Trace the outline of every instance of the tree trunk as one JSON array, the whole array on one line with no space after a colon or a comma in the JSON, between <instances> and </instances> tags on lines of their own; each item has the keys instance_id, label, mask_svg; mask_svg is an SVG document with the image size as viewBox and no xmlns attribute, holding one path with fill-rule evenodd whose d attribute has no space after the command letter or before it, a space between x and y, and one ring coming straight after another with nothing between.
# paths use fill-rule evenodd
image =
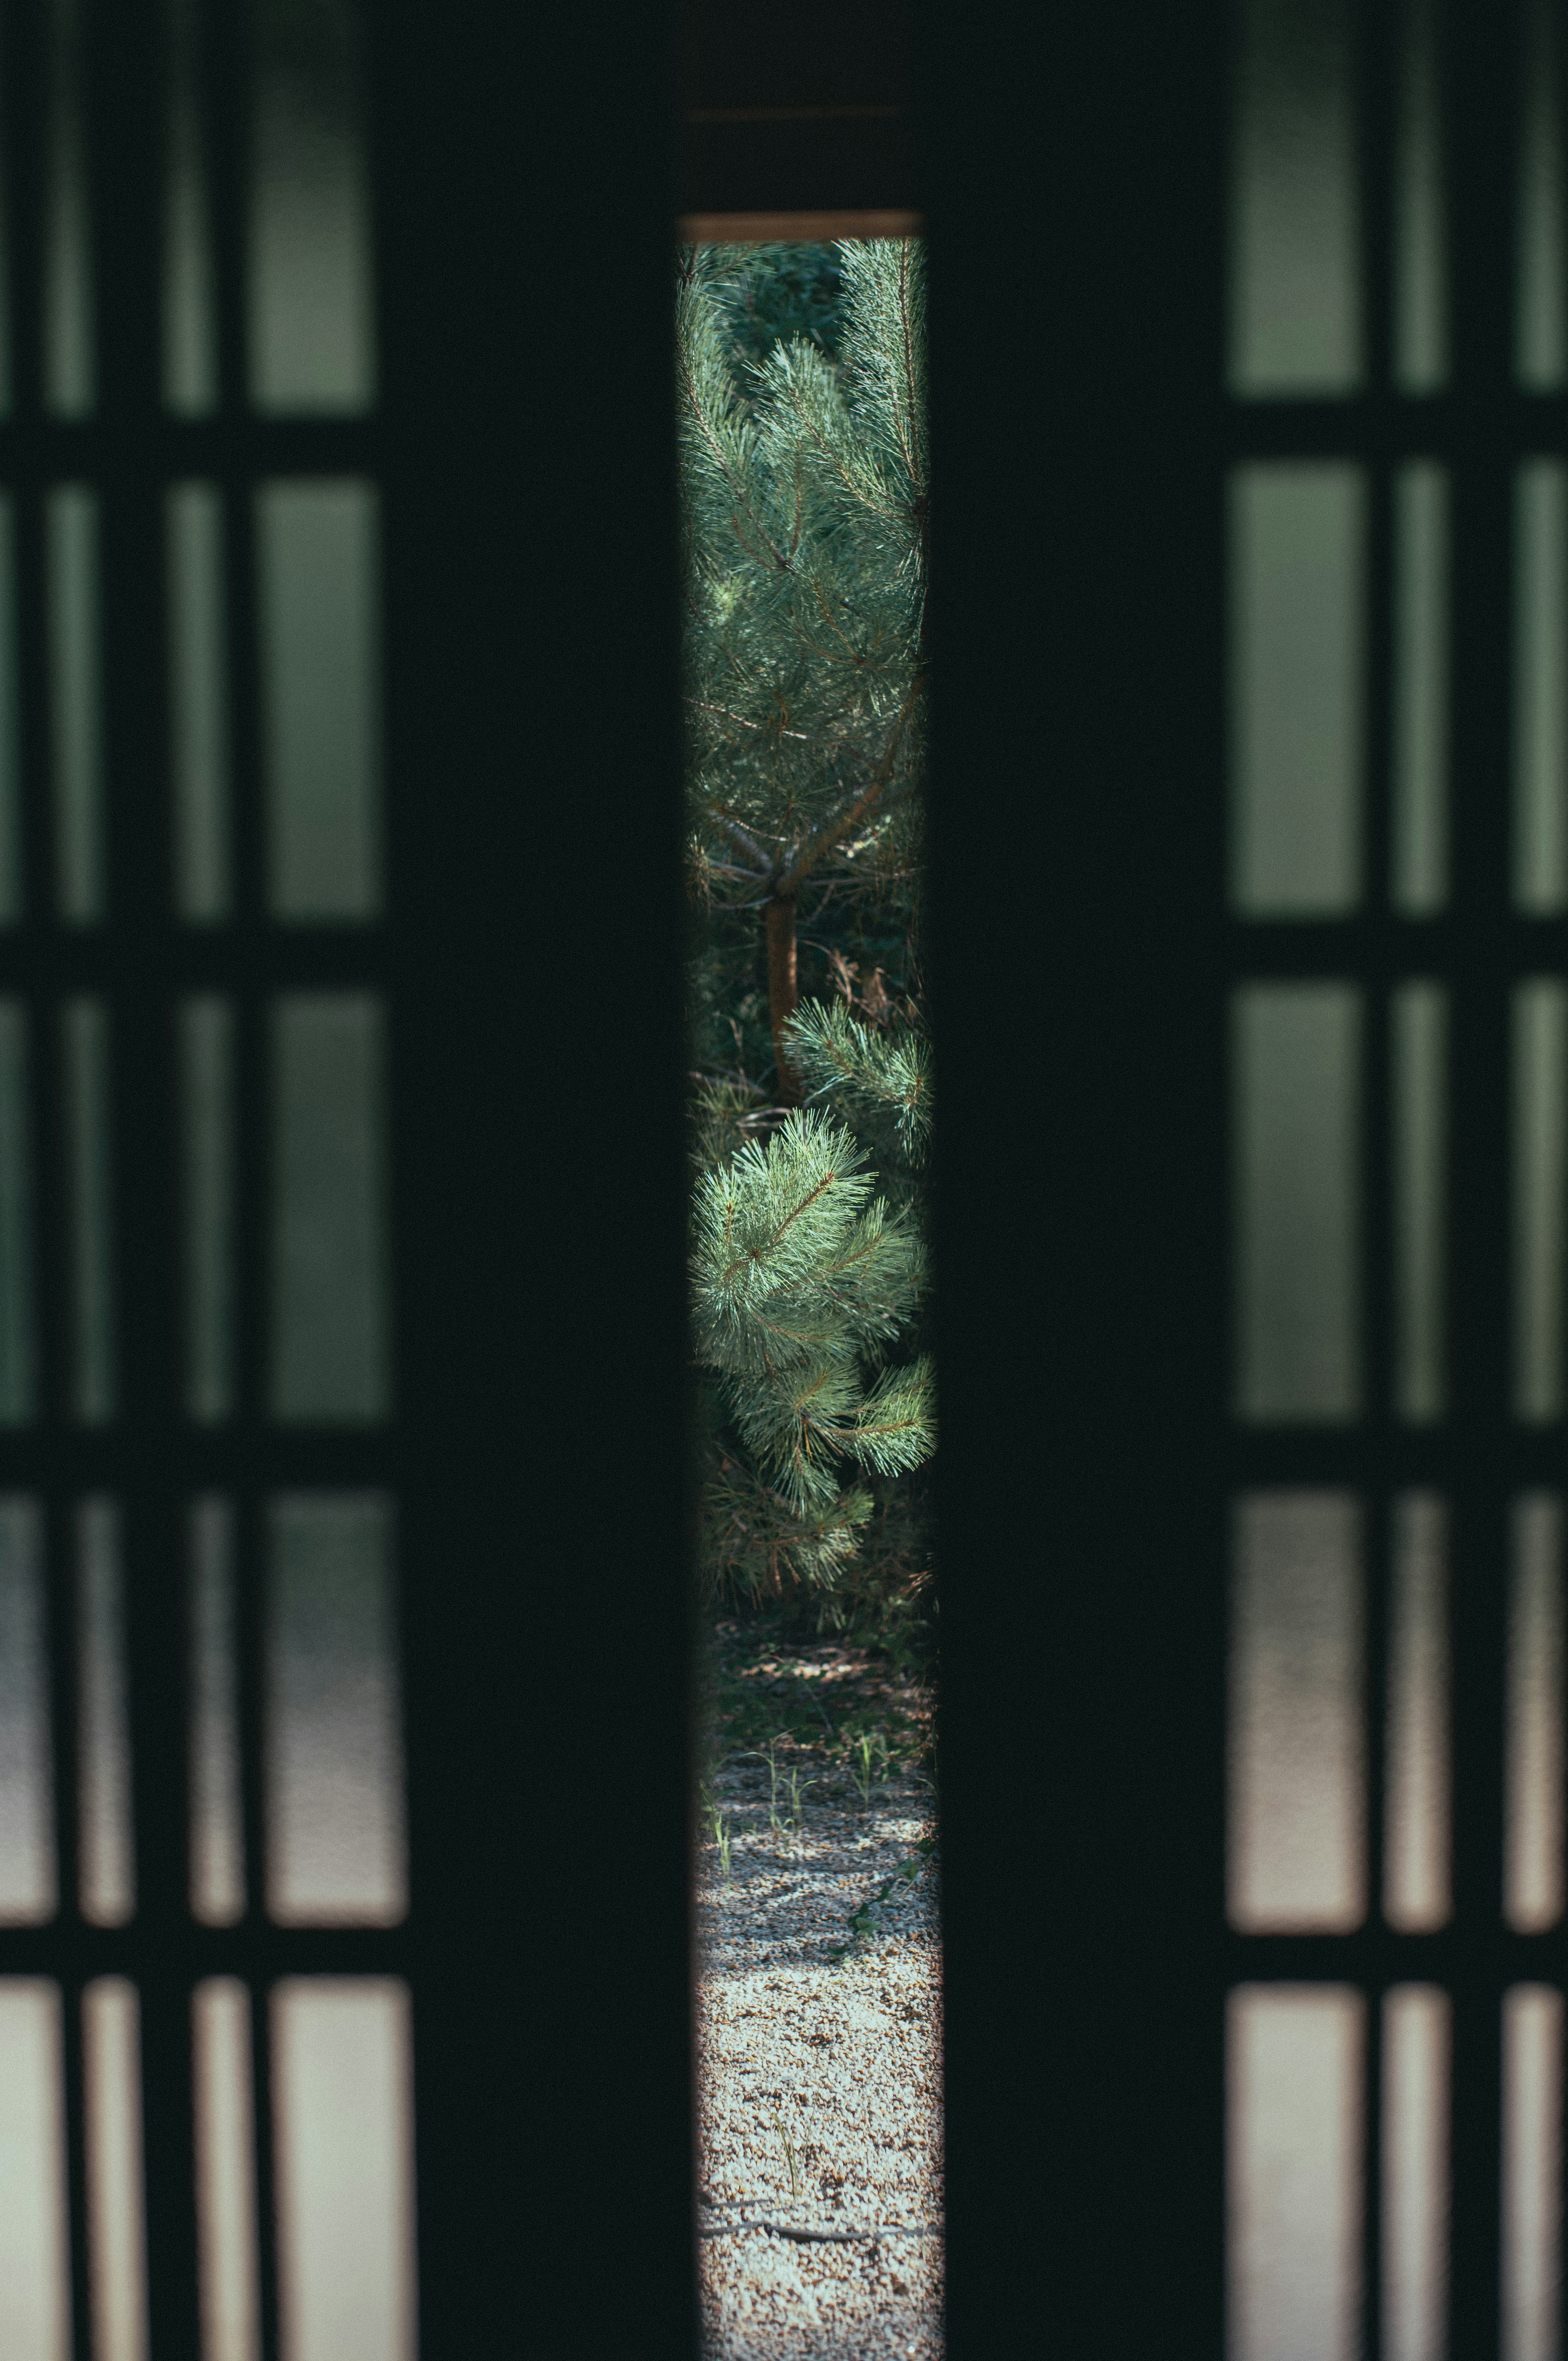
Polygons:
<instances>
[{"instance_id":1,"label":"tree trunk","mask_svg":"<svg viewBox=\"0 0 1568 2361\"><path fill-rule=\"evenodd\" d=\"M765 911L771 1028L777 1071L775 1103L787 1108L800 1105L803 1096L800 1081L787 1062L782 1030L797 1005L795 901L792 896L769 901Z\"/></svg>"}]
</instances>

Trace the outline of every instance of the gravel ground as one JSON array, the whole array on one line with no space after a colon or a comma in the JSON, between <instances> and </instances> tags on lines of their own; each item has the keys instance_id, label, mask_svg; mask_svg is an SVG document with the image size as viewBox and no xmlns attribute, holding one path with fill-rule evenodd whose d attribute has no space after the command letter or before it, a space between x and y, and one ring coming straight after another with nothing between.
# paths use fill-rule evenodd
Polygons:
<instances>
[{"instance_id":1,"label":"gravel ground","mask_svg":"<svg viewBox=\"0 0 1568 2361\"><path fill-rule=\"evenodd\" d=\"M703 2315L707 2361L938 2361L941 2342L942 2210L935 1830L929 1781L907 1767L893 1771L862 1800L841 1758L791 1742L775 1746L776 1776L765 1761L735 1761L714 1775L699 1879ZM713 1824L717 1814L729 1840L728 1881ZM792 2240L788 2230L833 2233L831 2239Z\"/></svg>"}]
</instances>

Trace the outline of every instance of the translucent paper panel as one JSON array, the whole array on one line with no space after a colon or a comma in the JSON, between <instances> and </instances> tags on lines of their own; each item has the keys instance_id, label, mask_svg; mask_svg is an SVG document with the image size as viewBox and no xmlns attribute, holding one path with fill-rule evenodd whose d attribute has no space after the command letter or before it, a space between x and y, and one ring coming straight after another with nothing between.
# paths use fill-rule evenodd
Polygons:
<instances>
[{"instance_id":1,"label":"translucent paper panel","mask_svg":"<svg viewBox=\"0 0 1568 2361\"><path fill-rule=\"evenodd\" d=\"M23 903L20 837L19 725L16 630L17 626L14 503L9 493L0 493L0 924L13 923L21 916ZM4 297L4 269L0 266L0 302Z\"/></svg>"},{"instance_id":2,"label":"translucent paper panel","mask_svg":"<svg viewBox=\"0 0 1568 2361\"><path fill-rule=\"evenodd\" d=\"M205 1423L222 1420L232 1411L233 1271L235 1200L234 1067L234 1020L231 1004L213 994L183 1002L178 1018L183 1127L185 1332L185 1400L188 1416Z\"/></svg>"},{"instance_id":3,"label":"translucent paper panel","mask_svg":"<svg viewBox=\"0 0 1568 2361\"><path fill-rule=\"evenodd\" d=\"M389 1406L385 1241L384 1026L380 1004L368 994L310 994L285 998L273 1012L273 1060L276 1121L273 1396L276 1414L286 1420L358 1422L381 1417Z\"/></svg>"},{"instance_id":4,"label":"translucent paper panel","mask_svg":"<svg viewBox=\"0 0 1568 2361\"><path fill-rule=\"evenodd\" d=\"M390 1503L381 1495L300 1494L281 1498L272 1504L268 1658L268 1908L273 1918L287 1924L396 1923L407 1911L402 1759Z\"/></svg>"},{"instance_id":5,"label":"translucent paper panel","mask_svg":"<svg viewBox=\"0 0 1568 2361\"><path fill-rule=\"evenodd\" d=\"M94 401L93 267L83 115L83 60L84 0L44 0L42 11L45 54L43 322L43 372L46 403L58 416L77 417L91 413Z\"/></svg>"},{"instance_id":6,"label":"translucent paper panel","mask_svg":"<svg viewBox=\"0 0 1568 2361\"><path fill-rule=\"evenodd\" d=\"M83 1916L93 1923L112 1927L128 1921L136 1907L124 1587L118 1509L111 1500L96 1499L83 1502L77 1514L79 1713L78 1752L81 1905Z\"/></svg>"},{"instance_id":7,"label":"translucent paper panel","mask_svg":"<svg viewBox=\"0 0 1568 2361\"><path fill-rule=\"evenodd\" d=\"M62 1012L60 1033L70 1214L69 1240L71 1326L71 1393L74 1415L92 1425L107 1422L115 1411L114 1278L112 1246L111 1126L108 1011L102 1001L85 998L69 1002Z\"/></svg>"},{"instance_id":8,"label":"translucent paper panel","mask_svg":"<svg viewBox=\"0 0 1568 2361\"><path fill-rule=\"evenodd\" d=\"M353 412L367 408L375 393L370 202L365 133L360 14L353 0L324 0L306 12L280 0L260 0L253 15L253 136L250 218L250 340L253 401L264 411Z\"/></svg>"},{"instance_id":9,"label":"translucent paper panel","mask_svg":"<svg viewBox=\"0 0 1568 2361\"><path fill-rule=\"evenodd\" d=\"M94 2361L148 2361L139 2055L139 2013L136 1990L122 1978L102 1978L88 1985L82 1999L89 2263Z\"/></svg>"},{"instance_id":10,"label":"translucent paper panel","mask_svg":"<svg viewBox=\"0 0 1568 2361\"><path fill-rule=\"evenodd\" d=\"M27 1016L20 1002L0 999L0 1426L24 1423L34 1414L36 1392L33 1281L32 1191L28 1087L28 1035Z\"/></svg>"},{"instance_id":11,"label":"translucent paper panel","mask_svg":"<svg viewBox=\"0 0 1568 2361\"><path fill-rule=\"evenodd\" d=\"M1447 1995L1432 1986L1396 1986L1383 2002L1383 2151L1382 2361L1447 2361L1447 2278L1451 2008Z\"/></svg>"},{"instance_id":12,"label":"translucent paper panel","mask_svg":"<svg viewBox=\"0 0 1568 2361\"><path fill-rule=\"evenodd\" d=\"M214 257L211 234L210 192L203 149L198 84L198 15L196 0L167 0L168 102L165 181L163 320L163 384L165 403L182 415L200 415L216 406L217 388Z\"/></svg>"},{"instance_id":13,"label":"translucent paper panel","mask_svg":"<svg viewBox=\"0 0 1568 2361\"><path fill-rule=\"evenodd\" d=\"M1541 979L1517 988L1513 1010L1514 1389L1516 1414L1528 1421L1560 1418L1563 1410L1564 1215L1568 1206L1568 990L1557 980Z\"/></svg>"},{"instance_id":14,"label":"translucent paper panel","mask_svg":"<svg viewBox=\"0 0 1568 2361\"><path fill-rule=\"evenodd\" d=\"M260 2347L250 2007L248 1993L236 1979L223 1978L204 1981L193 1994L195 2133L203 2361L259 2361Z\"/></svg>"},{"instance_id":15,"label":"translucent paper panel","mask_svg":"<svg viewBox=\"0 0 1568 2361\"><path fill-rule=\"evenodd\" d=\"M381 891L381 856L378 508L374 488L355 480L313 480L265 486L258 495L257 518L271 906L276 916L291 919L366 918L378 913Z\"/></svg>"},{"instance_id":16,"label":"translucent paper panel","mask_svg":"<svg viewBox=\"0 0 1568 2361\"><path fill-rule=\"evenodd\" d=\"M1365 2005L1361 1994L1338 1986L1241 1986L1230 1995L1227 2031L1229 2361L1359 2361L1361 2186L1360 2156Z\"/></svg>"},{"instance_id":17,"label":"translucent paper panel","mask_svg":"<svg viewBox=\"0 0 1568 2361\"><path fill-rule=\"evenodd\" d=\"M247 1902L240 1780L233 1510L227 1501L211 1496L193 1504L189 1521L192 1656L191 1744L192 1910L206 1924L227 1925L242 1917Z\"/></svg>"},{"instance_id":18,"label":"translucent paper panel","mask_svg":"<svg viewBox=\"0 0 1568 2361\"><path fill-rule=\"evenodd\" d=\"M1564 231L1564 162L1562 108L1563 60L1559 16L1552 0L1525 0L1521 54L1518 272L1516 314L1516 370L1522 386L1537 390L1562 386L1568 365L1568 318L1564 306L1568 250Z\"/></svg>"},{"instance_id":19,"label":"translucent paper panel","mask_svg":"<svg viewBox=\"0 0 1568 2361\"><path fill-rule=\"evenodd\" d=\"M285 2361L414 2361L415 2323L410 2014L407 1988L392 1980L287 1979L273 1988L273 2018L281 2345Z\"/></svg>"},{"instance_id":20,"label":"translucent paper panel","mask_svg":"<svg viewBox=\"0 0 1568 2361\"><path fill-rule=\"evenodd\" d=\"M187 482L169 491L166 507L170 606L170 756L176 843L176 903L182 917L213 923L227 917L230 904L230 829L223 511L215 486Z\"/></svg>"},{"instance_id":21,"label":"translucent paper panel","mask_svg":"<svg viewBox=\"0 0 1568 2361\"><path fill-rule=\"evenodd\" d=\"M1359 1407L1358 1127L1361 995L1350 985L1289 983L1246 986L1235 995L1233 1013L1233 1125L1235 1224L1236 1408L1240 1416L1257 1421L1333 1421L1353 1417Z\"/></svg>"},{"instance_id":22,"label":"translucent paper panel","mask_svg":"<svg viewBox=\"0 0 1568 2361\"><path fill-rule=\"evenodd\" d=\"M1568 669L1568 466L1552 460L1530 462L1519 470L1515 489L1514 890L1517 906L1529 912L1550 913L1568 906L1568 701L1565 697L1565 673Z\"/></svg>"},{"instance_id":23,"label":"translucent paper panel","mask_svg":"<svg viewBox=\"0 0 1568 2361\"><path fill-rule=\"evenodd\" d=\"M104 908L104 811L100 659L99 519L97 496L83 486L68 485L49 492L45 504L50 737L58 910L68 920L86 924L102 917Z\"/></svg>"},{"instance_id":24,"label":"translucent paper panel","mask_svg":"<svg viewBox=\"0 0 1568 2361\"><path fill-rule=\"evenodd\" d=\"M0 1496L0 1925L35 1923L51 1918L57 1905L57 1870L53 1833L49 1677L42 1575L41 1522L36 1502Z\"/></svg>"},{"instance_id":25,"label":"translucent paper panel","mask_svg":"<svg viewBox=\"0 0 1568 2361\"><path fill-rule=\"evenodd\" d=\"M1244 394L1343 392L1358 383L1362 367L1358 313L1357 209L1348 14L1343 0L1244 0L1233 134L1230 375L1234 390Z\"/></svg>"},{"instance_id":26,"label":"translucent paper panel","mask_svg":"<svg viewBox=\"0 0 1568 2361\"><path fill-rule=\"evenodd\" d=\"M0 1978L0 2349L9 2361L68 2361L70 2345L60 2013L59 1988L41 1980Z\"/></svg>"},{"instance_id":27,"label":"translucent paper panel","mask_svg":"<svg viewBox=\"0 0 1568 2361\"><path fill-rule=\"evenodd\" d=\"M1505 1994L1503 2015L1502 2333L1501 2361L1558 2361L1561 2311L1563 1993L1552 1987L1520 1984Z\"/></svg>"},{"instance_id":28,"label":"translucent paper panel","mask_svg":"<svg viewBox=\"0 0 1568 2361\"><path fill-rule=\"evenodd\" d=\"M1395 907L1409 915L1430 914L1444 906L1448 895L1448 725L1449 485L1446 469L1420 461L1399 468L1394 478L1394 662L1392 865L1391 894Z\"/></svg>"},{"instance_id":29,"label":"translucent paper panel","mask_svg":"<svg viewBox=\"0 0 1568 2361\"><path fill-rule=\"evenodd\" d=\"M1384 1914L1388 1925L1403 1931L1422 1931L1444 1925L1452 1915L1450 1657L1448 1630L1448 1541L1446 1507L1435 1495L1413 1493L1399 1497L1394 1508L1393 1593L1390 1605L1386 1775Z\"/></svg>"},{"instance_id":30,"label":"translucent paper panel","mask_svg":"<svg viewBox=\"0 0 1568 2361\"><path fill-rule=\"evenodd\" d=\"M1524 1933L1557 1926L1564 1912L1563 1508L1558 1498L1538 1493L1519 1502L1514 1514L1514 1553L1508 1641L1507 1784L1504 1904L1508 1924Z\"/></svg>"},{"instance_id":31,"label":"translucent paper panel","mask_svg":"<svg viewBox=\"0 0 1568 2361\"><path fill-rule=\"evenodd\" d=\"M1246 1931L1346 1930L1365 1917L1365 1739L1362 1700L1363 1616L1360 1510L1349 1495L1283 1490L1247 1496L1236 1506L1230 1677L1228 1908L1231 1923Z\"/></svg>"},{"instance_id":32,"label":"translucent paper panel","mask_svg":"<svg viewBox=\"0 0 1568 2361\"><path fill-rule=\"evenodd\" d=\"M1441 1417L1445 1407L1446 1181L1448 994L1442 986L1415 982L1397 988L1390 1001L1393 1228L1393 1392L1398 1414L1415 1422Z\"/></svg>"},{"instance_id":33,"label":"translucent paper panel","mask_svg":"<svg viewBox=\"0 0 1568 2361\"><path fill-rule=\"evenodd\" d=\"M1230 757L1232 779L1232 889L1234 905L1245 916L1333 915L1355 906L1362 886L1362 834L1365 489L1361 470L1346 464L1313 461L1250 465L1234 472L1229 491L1230 616Z\"/></svg>"},{"instance_id":34,"label":"translucent paper panel","mask_svg":"<svg viewBox=\"0 0 1568 2361\"><path fill-rule=\"evenodd\" d=\"M1396 381L1402 390L1418 393L1436 390L1446 379L1447 358L1441 87L1438 68L1435 0L1406 0L1401 51L1396 159L1394 355Z\"/></svg>"}]
</instances>

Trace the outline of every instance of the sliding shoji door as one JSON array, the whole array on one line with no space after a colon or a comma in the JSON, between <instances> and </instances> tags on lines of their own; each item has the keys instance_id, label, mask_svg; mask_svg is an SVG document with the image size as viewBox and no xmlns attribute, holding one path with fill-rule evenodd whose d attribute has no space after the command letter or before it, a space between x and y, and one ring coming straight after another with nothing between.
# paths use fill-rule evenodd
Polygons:
<instances>
[{"instance_id":1,"label":"sliding shoji door","mask_svg":"<svg viewBox=\"0 0 1568 2361\"><path fill-rule=\"evenodd\" d=\"M0 2344L10 2361L404 2361L413 2354L689 2348L693 2318L687 2012L679 999L672 423L668 376L673 35L640 19L617 48L497 8L359 10L351 0L15 0L0 52L5 279L0 414ZM622 2219L623 2278L599 2269L601 2212ZM563 241L557 207L574 174L591 183ZM620 538L614 585L602 573L606 516Z\"/></svg>"}]
</instances>

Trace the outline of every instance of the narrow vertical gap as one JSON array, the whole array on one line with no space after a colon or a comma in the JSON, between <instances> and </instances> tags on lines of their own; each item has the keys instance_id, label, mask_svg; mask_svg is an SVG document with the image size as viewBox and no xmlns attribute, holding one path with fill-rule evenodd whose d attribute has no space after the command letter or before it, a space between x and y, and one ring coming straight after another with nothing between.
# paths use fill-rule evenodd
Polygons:
<instances>
[{"instance_id":1,"label":"narrow vertical gap","mask_svg":"<svg viewBox=\"0 0 1568 2361\"><path fill-rule=\"evenodd\" d=\"M265 859L259 756L253 489L243 467L231 465L223 477L225 606L233 865L229 928L237 955L233 1068L235 1157L233 1352L235 1439L235 1554L241 1818L248 1885L247 1926L256 1927L265 1916L263 1667L265 1545L260 1443L265 1386L265 1246L268 1207L263 928ZM235 425L246 413L248 384L247 177L249 152L248 13L220 0L200 0L199 77L208 127L219 410ZM269 1993L253 1983L248 2006L260 2361L278 2361L277 2220Z\"/></svg>"},{"instance_id":2,"label":"narrow vertical gap","mask_svg":"<svg viewBox=\"0 0 1568 2361\"><path fill-rule=\"evenodd\" d=\"M1387 1449L1392 1428L1393 1305L1389 1248L1394 1222L1390 1093L1389 988L1387 969L1368 990L1364 1038L1360 1141L1363 1411L1375 1437L1371 1465L1376 1473L1362 1511L1365 1540L1363 1697L1367 1910L1373 1926L1382 1922L1385 1887L1388 1610L1392 1575L1393 1505ZM1368 388L1375 403L1386 400L1392 374L1396 129L1398 99L1400 10L1398 0L1370 0L1359 14L1358 108L1363 334ZM1369 466L1366 545L1363 880L1369 917L1381 934L1390 924L1390 850L1393 833L1394 491L1390 462L1385 454ZM1361 2170L1360 2344L1367 2361L1381 2355L1384 2232L1383 2009L1376 1986L1365 2005Z\"/></svg>"},{"instance_id":3,"label":"narrow vertical gap","mask_svg":"<svg viewBox=\"0 0 1568 2361\"><path fill-rule=\"evenodd\" d=\"M96 2361L93 2327L89 2167L86 2135L86 2104L83 2022L85 1982L79 1975L62 1979L62 2010L61 2038L66 2175L70 2247L71 2361Z\"/></svg>"},{"instance_id":4,"label":"narrow vertical gap","mask_svg":"<svg viewBox=\"0 0 1568 2361\"><path fill-rule=\"evenodd\" d=\"M1505 1620L1511 1453L1508 1271L1509 825L1512 592L1510 454L1497 429L1509 401L1512 361L1509 257L1515 212L1518 20L1514 10L1482 11L1451 0L1446 12L1445 149L1450 159L1447 221L1453 274L1452 361L1456 432L1450 618L1453 983L1448 1090L1452 1223L1448 1243L1449 1373L1454 1433L1452 1578L1453 1878L1453 2213L1450 2242L1451 2348L1457 2361L1494 2361L1498 2349L1502 2141L1500 2026L1497 1968L1503 1810Z\"/></svg>"}]
</instances>

